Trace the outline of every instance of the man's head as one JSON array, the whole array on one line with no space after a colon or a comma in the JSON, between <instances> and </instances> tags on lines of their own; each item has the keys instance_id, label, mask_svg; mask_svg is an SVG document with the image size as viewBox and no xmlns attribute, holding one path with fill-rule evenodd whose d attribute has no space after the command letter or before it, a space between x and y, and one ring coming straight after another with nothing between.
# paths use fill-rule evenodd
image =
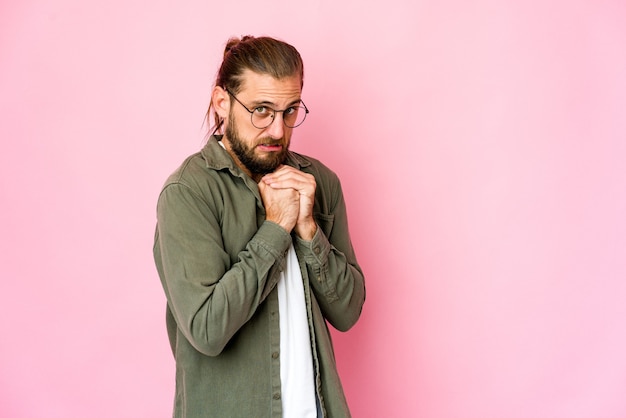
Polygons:
<instances>
[{"instance_id":1,"label":"man's head","mask_svg":"<svg viewBox=\"0 0 626 418\"><path fill-rule=\"evenodd\" d=\"M218 72L209 111L213 110L215 115L215 126L224 128L223 143L238 165L253 177L270 172L284 162L292 133L293 126L303 119L307 111L300 99L303 83L303 64L299 53L293 46L272 38L265 37L257 38L246 36L240 40L235 38L230 39L225 48L224 59Z\"/></svg>"},{"instance_id":2,"label":"man's head","mask_svg":"<svg viewBox=\"0 0 626 418\"><path fill-rule=\"evenodd\" d=\"M267 37L260 37L244 36L241 40L237 38L231 38L226 44L223 61L218 72L215 85L229 90L235 94L239 93L245 70L250 70L259 74L266 74L278 79L298 75L301 81L301 89L303 81L303 63L300 55L294 47L282 41Z\"/></svg>"}]
</instances>

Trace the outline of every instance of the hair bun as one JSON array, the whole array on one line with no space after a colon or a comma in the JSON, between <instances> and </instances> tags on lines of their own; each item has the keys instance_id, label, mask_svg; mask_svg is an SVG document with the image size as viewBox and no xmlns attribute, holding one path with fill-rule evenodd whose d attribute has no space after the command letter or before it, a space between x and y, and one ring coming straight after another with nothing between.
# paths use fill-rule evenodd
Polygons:
<instances>
[{"instance_id":1,"label":"hair bun","mask_svg":"<svg viewBox=\"0 0 626 418\"><path fill-rule=\"evenodd\" d=\"M240 42L239 38L238 38L235 37L231 38L227 41L224 52L224 56L226 56L231 50L237 46Z\"/></svg>"},{"instance_id":2,"label":"hair bun","mask_svg":"<svg viewBox=\"0 0 626 418\"><path fill-rule=\"evenodd\" d=\"M224 52L224 56L225 56L230 52L238 47L240 43L247 41L254 38L255 37L250 35L246 35L241 38L241 39L237 37L233 37L228 40L226 44Z\"/></svg>"}]
</instances>

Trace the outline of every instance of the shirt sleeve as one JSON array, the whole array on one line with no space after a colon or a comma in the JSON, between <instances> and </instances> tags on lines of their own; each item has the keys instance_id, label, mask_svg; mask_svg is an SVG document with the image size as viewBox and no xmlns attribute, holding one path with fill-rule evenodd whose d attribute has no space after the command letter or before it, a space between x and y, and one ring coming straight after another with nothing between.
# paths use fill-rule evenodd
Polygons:
<instances>
[{"instance_id":1,"label":"shirt sleeve","mask_svg":"<svg viewBox=\"0 0 626 418\"><path fill-rule=\"evenodd\" d=\"M334 181L329 183L325 181L322 185L327 196L323 201L330 202L327 213L319 212L314 214L318 227L317 231L312 240L308 241L296 238L296 245L304 257L311 287L326 319L337 329L341 331L347 331L356 323L361 313L365 298L365 286L363 273L357 261L350 238L348 224L346 207L339 180L333 177Z\"/></svg>"},{"instance_id":2,"label":"shirt sleeve","mask_svg":"<svg viewBox=\"0 0 626 418\"><path fill-rule=\"evenodd\" d=\"M191 188L181 183L173 183L165 187L159 198L157 209L157 227L155 245L155 259L171 311L179 329L197 350L207 355L214 356L220 354L230 339L253 315L258 307L275 287L285 264L285 256L291 242L291 236L279 226L270 222L264 222L237 256L235 264L224 248L220 223L214 208Z\"/></svg>"}]
</instances>

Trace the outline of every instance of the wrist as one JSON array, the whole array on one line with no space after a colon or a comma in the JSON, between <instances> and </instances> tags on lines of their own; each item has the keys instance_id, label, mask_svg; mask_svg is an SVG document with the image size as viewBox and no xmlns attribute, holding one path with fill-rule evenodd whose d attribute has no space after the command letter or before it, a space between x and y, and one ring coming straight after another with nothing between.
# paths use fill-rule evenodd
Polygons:
<instances>
[{"instance_id":1,"label":"wrist","mask_svg":"<svg viewBox=\"0 0 626 418\"><path fill-rule=\"evenodd\" d=\"M295 231L298 237L306 241L311 241L315 235L317 231L317 225L313 218L308 221L296 224Z\"/></svg>"}]
</instances>

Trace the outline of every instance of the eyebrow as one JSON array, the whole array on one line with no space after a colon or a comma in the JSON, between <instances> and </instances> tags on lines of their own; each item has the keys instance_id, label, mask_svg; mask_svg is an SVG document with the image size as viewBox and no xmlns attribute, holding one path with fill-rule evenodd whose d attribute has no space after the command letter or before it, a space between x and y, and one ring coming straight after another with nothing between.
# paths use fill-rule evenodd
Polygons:
<instances>
[{"instance_id":1,"label":"eyebrow","mask_svg":"<svg viewBox=\"0 0 626 418\"><path fill-rule=\"evenodd\" d=\"M261 106L265 106L270 107L275 110L276 110L276 104L270 101L258 101L253 103L250 105L256 107ZM289 103L285 109L286 109L294 105L302 102L301 98L293 101Z\"/></svg>"}]
</instances>

